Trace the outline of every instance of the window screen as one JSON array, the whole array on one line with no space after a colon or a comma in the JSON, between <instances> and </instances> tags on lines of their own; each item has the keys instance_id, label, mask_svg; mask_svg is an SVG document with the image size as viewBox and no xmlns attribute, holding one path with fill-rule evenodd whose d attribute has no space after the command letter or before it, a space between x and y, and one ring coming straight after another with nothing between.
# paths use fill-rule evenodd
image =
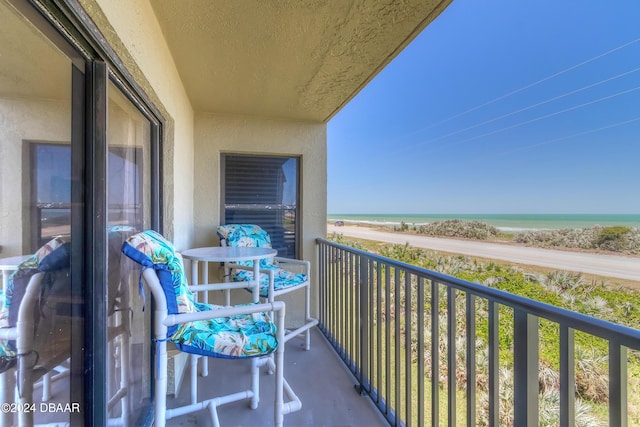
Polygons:
<instances>
[{"instance_id":1,"label":"window screen","mask_svg":"<svg viewBox=\"0 0 640 427\"><path fill-rule=\"evenodd\" d=\"M270 234L273 247L278 250L278 256L291 257L295 258L298 254L299 216L298 211L298 196L299 158L293 157L231 155L227 154L222 156L222 181L223 185L222 204L223 211L221 216L225 224L240 223L257 224Z\"/></svg>"}]
</instances>

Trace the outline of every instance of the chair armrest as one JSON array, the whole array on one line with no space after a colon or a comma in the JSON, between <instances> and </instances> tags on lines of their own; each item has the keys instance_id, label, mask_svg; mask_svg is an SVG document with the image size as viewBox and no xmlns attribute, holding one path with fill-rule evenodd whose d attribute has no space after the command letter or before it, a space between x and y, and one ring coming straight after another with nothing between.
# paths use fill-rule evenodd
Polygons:
<instances>
[{"instance_id":1,"label":"chair armrest","mask_svg":"<svg viewBox=\"0 0 640 427\"><path fill-rule=\"evenodd\" d=\"M281 301L275 301L271 303L245 305L241 306L219 308L219 309L190 313L175 314L169 315L161 322L166 326L171 326L179 324L202 320L207 320L238 315L258 313L261 312L279 312L279 317L284 318L285 312L285 304Z\"/></svg>"},{"instance_id":2,"label":"chair armrest","mask_svg":"<svg viewBox=\"0 0 640 427\"><path fill-rule=\"evenodd\" d=\"M253 272L253 268L252 266L248 266L237 264L233 262L225 262L224 265L225 268L242 270L249 271Z\"/></svg>"},{"instance_id":3,"label":"chair armrest","mask_svg":"<svg viewBox=\"0 0 640 427\"><path fill-rule=\"evenodd\" d=\"M237 289L241 288L243 289L247 287L247 285L242 283L236 282L225 282L223 283L216 283L196 285L190 285L189 290L193 292L203 292L219 290Z\"/></svg>"},{"instance_id":4,"label":"chair armrest","mask_svg":"<svg viewBox=\"0 0 640 427\"><path fill-rule=\"evenodd\" d=\"M16 327L9 327L5 328L0 328L0 339L5 340L16 340L18 337L18 331Z\"/></svg>"},{"instance_id":5,"label":"chair armrest","mask_svg":"<svg viewBox=\"0 0 640 427\"><path fill-rule=\"evenodd\" d=\"M279 257L275 257L274 260L278 262L280 264L287 264L301 266L304 268L304 273L307 275L311 274L310 273L310 262L306 260L301 260L289 258Z\"/></svg>"},{"instance_id":6,"label":"chair armrest","mask_svg":"<svg viewBox=\"0 0 640 427\"><path fill-rule=\"evenodd\" d=\"M229 263L225 263L225 268L243 270L251 272L254 272L253 267L249 266L239 265L232 262L227 262ZM260 268L259 271L262 274L266 274L272 276L274 275L273 270L269 269Z\"/></svg>"}]
</instances>

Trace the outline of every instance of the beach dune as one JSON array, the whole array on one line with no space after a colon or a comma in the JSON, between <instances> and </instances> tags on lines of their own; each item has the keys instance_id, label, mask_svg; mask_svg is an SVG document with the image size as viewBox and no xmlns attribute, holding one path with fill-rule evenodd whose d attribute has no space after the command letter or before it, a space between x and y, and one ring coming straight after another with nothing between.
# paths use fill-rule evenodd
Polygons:
<instances>
[{"instance_id":1,"label":"beach dune","mask_svg":"<svg viewBox=\"0 0 640 427\"><path fill-rule=\"evenodd\" d=\"M327 232L341 234L346 237L358 238L396 244L403 244L407 243L412 246L446 252L503 261L525 265L531 265L566 271L584 273L607 278L615 278L627 280L640 282L640 257L620 255L614 255L547 249L478 241L438 238L409 234L379 231L368 227L327 225Z\"/></svg>"}]
</instances>

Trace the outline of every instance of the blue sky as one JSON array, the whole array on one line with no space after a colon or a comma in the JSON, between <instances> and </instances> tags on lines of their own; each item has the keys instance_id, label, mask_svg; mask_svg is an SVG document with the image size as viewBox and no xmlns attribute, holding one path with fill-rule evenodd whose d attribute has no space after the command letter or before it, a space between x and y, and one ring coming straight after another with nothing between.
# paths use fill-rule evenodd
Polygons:
<instances>
[{"instance_id":1,"label":"blue sky","mask_svg":"<svg viewBox=\"0 0 640 427\"><path fill-rule=\"evenodd\" d=\"M328 213L617 213L640 214L640 0L584 1L456 0L338 114L328 123Z\"/></svg>"}]
</instances>

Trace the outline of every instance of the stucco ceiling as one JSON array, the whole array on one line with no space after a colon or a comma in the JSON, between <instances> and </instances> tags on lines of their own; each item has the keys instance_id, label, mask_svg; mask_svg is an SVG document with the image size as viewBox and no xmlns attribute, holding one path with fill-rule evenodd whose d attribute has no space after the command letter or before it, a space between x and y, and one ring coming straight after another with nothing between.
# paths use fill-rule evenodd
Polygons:
<instances>
[{"instance_id":1,"label":"stucco ceiling","mask_svg":"<svg viewBox=\"0 0 640 427\"><path fill-rule=\"evenodd\" d=\"M326 122L338 111L453 0L314 0L230 1L192 0L185 2L170 0L153 0L151 3L195 111L202 112L259 116Z\"/></svg>"}]
</instances>

